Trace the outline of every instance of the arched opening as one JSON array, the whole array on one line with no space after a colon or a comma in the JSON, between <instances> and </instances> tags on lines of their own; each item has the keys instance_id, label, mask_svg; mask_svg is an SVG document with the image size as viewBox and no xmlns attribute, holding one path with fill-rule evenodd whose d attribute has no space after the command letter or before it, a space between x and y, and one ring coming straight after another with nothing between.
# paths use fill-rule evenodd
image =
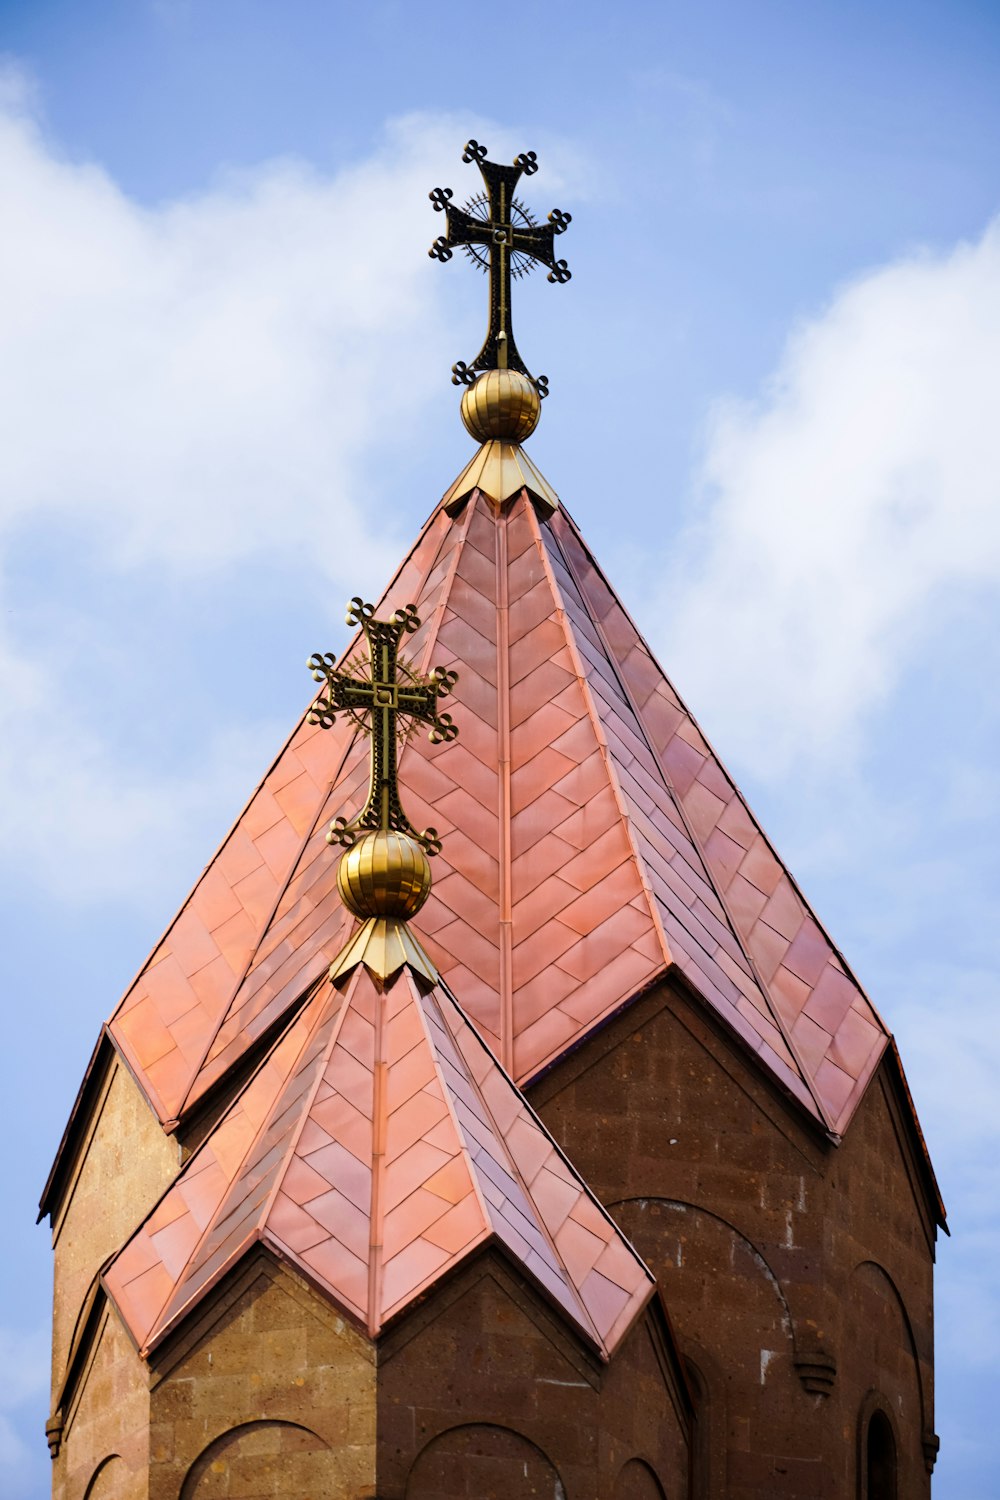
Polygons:
<instances>
[{"instance_id":1,"label":"arched opening","mask_svg":"<svg viewBox=\"0 0 1000 1500\"><path fill-rule=\"evenodd\" d=\"M294 1422L277 1419L260 1419L243 1424L222 1433L207 1446L191 1466L181 1487L180 1500L211 1500L224 1495L229 1500L260 1500L264 1496L285 1493L285 1483L293 1483L295 1494L320 1495L329 1493L336 1474L336 1456L316 1433Z\"/></svg>"},{"instance_id":2,"label":"arched opening","mask_svg":"<svg viewBox=\"0 0 1000 1500\"><path fill-rule=\"evenodd\" d=\"M614 1491L614 1500L666 1500L663 1488L651 1467L640 1459L632 1459L625 1464L619 1474Z\"/></svg>"},{"instance_id":3,"label":"arched opening","mask_svg":"<svg viewBox=\"0 0 1000 1500\"><path fill-rule=\"evenodd\" d=\"M496 1425L472 1423L449 1429L433 1438L421 1451L411 1469L406 1488L406 1500L437 1500L445 1495L451 1500L545 1500L566 1500L564 1487L554 1466L542 1450L514 1430Z\"/></svg>"},{"instance_id":4,"label":"arched opening","mask_svg":"<svg viewBox=\"0 0 1000 1500\"><path fill-rule=\"evenodd\" d=\"M866 1500L896 1500L897 1493L895 1440L890 1422L882 1410L876 1409L869 1420L865 1448L866 1484L865 1492Z\"/></svg>"}]
</instances>

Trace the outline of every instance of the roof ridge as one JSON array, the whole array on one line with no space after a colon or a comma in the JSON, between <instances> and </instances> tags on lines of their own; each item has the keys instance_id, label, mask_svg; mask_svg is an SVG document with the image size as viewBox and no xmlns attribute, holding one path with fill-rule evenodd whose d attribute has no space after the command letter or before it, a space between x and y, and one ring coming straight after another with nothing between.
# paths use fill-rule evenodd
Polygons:
<instances>
[{"instance_id":1,"label":"roof ridge","mask_svg":"<svg viewBox=\"0 0 1000 1500\"><path fill-rule=\"evenodd\" d=\"M125 1242L121 1249L126 1250L181 1180L192 1173L194 1164L210 1147L218 1131L233 1113L284 1039L290 1035L295 1023L303 1014L299 1011L286 1031L282 1033L209 1132ZM208 1217L191 1250L186 1257L186 1267L190 1264L204 1243L233 1184L239 1177L261 1133L263 1126L273 1113L273 1100L258 1129L251 1132L247 1145L240 1158L239 1167L231 1174L218 1206ZM147 1351L159 1342L182 1314L186 1303L162 1326L158 1328L161 1319L180 1288L182 1278L172 1284L164 1300L149 1324ZM319 1016L308 1028L290 1063L276 1098L280 1096L316 1029L322 1023L322 1010ZM117 1261L121 1250L113 1257L112 1264Z\"/></svg>"},{"instance_id":2,"label":"roof ridge","mask_svg":"<svg viewBox=\"0 0 1000 1500\"><path fill-rule=\"evenodd\" d=\"M444 980L440 978L438 985L468 1033L483 1051L492 1067L498 1070L517 1097L531 1121L551 1146L560 1160L617 1236L627 1244L637 1262L655 1285L655 1279L645 1262L612 1217L599 1198L564 1152L552 1132L538 1114L517 1082L484 1040L476 1027ZM525 1198L534 1207L537 1220L578 1306L582 1309L587 1323L594 1331L595 1340L599 1348L606 1350L608 1345L597 1329L582 1299L575 1279L571 1274L544 1217L535 1205L535 1198L480 1086L469 1068L474 1083L497 1139L503 1146ZM448 1026L453 1043L465 1060L456 1038Z\"/></svg>"},{"instance_id":3,"label":"roof ridge","mask_svg":"<svg viewBox=\"0 0 1000 1500\"><path fill-rule=\"evenodd\" d=\"M623 791L611 755L604 727L594 701L589 679L581 659L580 651L570 624L561 589L553 571L542 536L540 523L533 507L529 506L533 541L538 551L557 609L563 634L576 668L587 711L602 757L628 843L631 849L654 928L658 936L666 968L674 961L645 865L636 842Z\"/></svg>"},{"instance_id":4,"label":"roof ridge","mask_svg":"<svg viewBox=\"0 0 1000 1500\"><path fill-rule=\"evenodd\" d=\"M557 534L553 532L553 538L600 640L606 657L620 689L630 707L664 787L670 796L701 864L707 881L725 915L727 924L745 959L762 996L825 1126L831 1134L836 1134L833 1123L811 1076L804 1063L747 943L739 929L725 896L713 876L700 840L684 808L668 773L655 749L640 709L619 667L601 622L589 607L576 570Z\"/></svg>"},{"instance_id":5,"label":"roof ridge","mask_svg":"<svg viewBox=\"0 0 1000 1500\"><path fill-rule=\"evenodd\" d=\"M292 1161L296 1158L298 1143L311 1113L318 1089L325 1076L327 1066L340 1037L355 989L359 980L359 970L355 972L341 995L331 983L331 995L339 995L341 1003L331 1031L331 1036L318 1061L316 1076L308 1091L307 1097L302 1106L298 1122L293 1129L291 1141L284 1164L276 1174L274 1183L260 1212L259 1223L266 1229L267 1219ZM273 1116L279 1101L277 1096L255 1139L259 1139L266 1124ZM310 1032L310 1037L321 1023L323 1013Z\"/></svg>"},{"instance_id":6,"label":"roof ridge","mask_svg":"<svg viewBox=\"0 0 1000 1500\"><path fill-rule=\"evenodd\" d=\"M496 1140L503 1150L515 1178L527 1202L532 1205L535 1218L558 1266L561 1270L565 1284L582 1315L582 1320L590 1330L597 1345L603 1348L603 1341L579 1294L578 1289L543 1217L536 1207L534 1198L481 1086L466 1063L465 1070L470 1078ZM523 1100L523 1093L494 1054L486 1047L493 1068L497 1069L516 1094ZM449 1100L448 1104L473 1168L477 1165ZM446 996L459 1011L462 1021L468 1028L471 1024L460 1009L450 991L445 990ZM465 1064L465 1059L449 1026L445 1023L448 1035ZM498 1238L491 1215L487 1207L486 1220L492 1236ZM477 1181L478 1173L473 1173L478 1196L485 1207L485 1199ZM551 1139L551 1133L543 1127L545 1135ZM446 1097L451 1093L445 1084Z\"/></svg>"},{"instance_id":7,"label":"roof ridge","mask_svg":"<svg viewBox=\"0 0 1000 1500\"><path fill-rule=\"evenodd\" d=\"M409 987L412 1000L419 1014L424 1039L429 1049L436 1076L440 1084L443 1099L454 1129L468 1159L469 1173L472 1187L482 1214L487 1234L484 1238L495 1233L488 1205L482 1189L465 1133L458 1118L450 1088L444 1076L437 1048L430 1034L423 1004L423 997L412 973L407 969L403 977ZM478 1084L472 1079L473 1084L479 1094ZM443 986L440 975L436 984Z\"/></svg>"},{"instance_id":8,"label":"roof ridge","mask_svg":"<svg viewBox=\"0 0 1000 1500\"><path fill-rule=\"evenodd\" d=\"M672 692L680 709L696 729L713 760L738 797L761 838L791 884L803 906L821 932L849 978L870 1006L887 1037L889 1029L839 947L803 892L796 877L775 847L764 826L727 770L725 762L705 733L699 720L689 707L661 663L588 544L580 528L566 507L561 502L560 512L592 566L648 654L651 661ZM579 587L578 575L560 542L560 552ZM647 744L649 740L641 710L637 710L637 717L642 724ZM609 659L621 682L621 678L613 653L609 652ZM603 641L607 641L603 628L596 620ZM668 788L676 803L677 797L672 788Z\"/></svg>"},{"instance_id":9,"label":"roof ridge","mask_svg":"<svg viewBox=\"0 0 1000 1500\"><path fill-rule=\"evenodd\" d=\"M470 501L458 529L458 536L452 548L452 556L449 560L447 571L440 588L440 599L435 607L433 624L428 624L427 636L421 658L421 676L430 673L430 659L436 646L444 614L447 608L457 574L463 548L467 540L474 511L474 501ZM433 562L427 573L428 578L433 569ZM440 555L440 547L434 561ZM443 535L443 539L448 535L447 530Z\"/></svg>"},{"instance_id":10,"label":"roof ridge","mask_svg":"<svg viewBox=\"0 0 1000 1500\"><path fill-rule=\"evenodd\" d=\"M178 1119L182 1118L196 1088L203 1068L210 1057L213 1047L228 1019L234 1002L247 980L281 903L298 870L300 861L321 820L330 795L340 776L357 738L357 729L346 742L336 772L318 802L316 814L302 839L284 880L279 887L243 969L235 983L226 1006L209 1037L178 1110ZM297 733L306 716L305 713L293 733Z\"/></svg>"},{"instance_id":11,"label":"roof ridge","mask_svg":"<svg viewBox=\"0 0 1000 1500\"><path fill-rule=\"evenodd\" d=\"M317 811L290 865L285 879L277 891L242 972L232 990L226 1006L207 1043L198 1066L191 1079L181 1107L186 1108L196 1091L201 1071L211 1059L213 1047L231 1015L234 1003L249 979L270 931L274 919L289 888L299 872L301 859L321 822L330 797L337 786L362 731L355 728L345 743L336 768L317 804ZM390 594L407 564L436 519L436 509L428 518L410 550L383 591L382 601ZM421 587L433 571L448 533L447 529L443 529L438 547L429 561L421 582ZM340 654L339 660L343 661L353 654L363 634L359 627ZM290 745L311 711L311 704L303 712L286 744ZM455 573L451 564L451 577Z\"/></svg>"},{"instance_id":12,"label":"roof ridge","mask_svg":"<svg viewBox=\"0 0 1000 1500\"><path fill-rule=\"evenodd\" d=\"M342 997L342 1004L333 1024L331 1037L317 1061L317 1074L302 1105L298 1122L293 1129L291 1142L283 1164L276 1173L275 1184L257 1215L254 1229L248 1242L263 1242L267 1225L266 1221L275 1197L296 1154L297 1144L310 1114L313 1100L325 1073L325 1066L339 1036L349 1004L353 980ZM281 1102L288 1083L315 1033L323 1025L327 1015L325 1007L321 1006L316 1019L308 1029L280 1089L276 1092L259 1126L252 1134L239 1166L231 1175L229 1184L217 1209L209 1219L186 1263L190 1266L213 1226L217 1223L219 1213L233 1187L241 1178L248 1159L258 1143ZM192 1298L188 1298L157 1332L149 1347L161 1341L175 1324L183 1317ZM247 1241L235 1248L229 1258L210 1279L213 1283L219 1280L233 1259L245 1253ZM206 1288L198 1288L195 1296L201 1296ZM215 1133L214 1129L205 1140L207 1145ZM180 1282L174 1286L174 1296L180 1288ZM157 1320L162 1316L162 1307Z\"/></svg>"},{"instance_id":13,"label":"roof ridge","mask_svg":"<svg viewBox=\"0 0 1000 1500\"><path fill-rule=\"evenodd\" d=\"M113 1026L122 1012L126 1002L144 976L154 965L154 960L199 892L204 877L213 868L249 813L256 799L298 735L310 711L307 706L271 758L266 768L184 898L124 989L107 1023L109 1028ZM233 1003L248 978L281 900L296 872L301 855L308 844L308 836L300 847L276 902L257 935L250 960L230 994L204 1054L187 1087L182 1104L186 1106L194 1085L209 1056L211 1046L231 1013ZM382 599L387 597L443 513L437 504L427 517L383 592ZM172 1112L144 1068L144 1090L150 1098L161 1122L174 1118ZM320 813L343 770L343 766L356 740L355 732L345 751L338 774L319 801ZM449 531L446 525L441 530L440 541L422 576L424 581L432 570ZM346 655L356 646L357 633L342 654ZM124 1056L125 1042L114 1035L117 1047Z\"/></svg>"}]
</instances>

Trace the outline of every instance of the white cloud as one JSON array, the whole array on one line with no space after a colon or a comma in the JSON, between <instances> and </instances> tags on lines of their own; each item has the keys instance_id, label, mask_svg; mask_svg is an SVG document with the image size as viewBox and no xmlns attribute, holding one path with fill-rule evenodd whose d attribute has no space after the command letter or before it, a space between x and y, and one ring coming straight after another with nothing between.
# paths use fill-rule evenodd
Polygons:
<instances>
[{"instance_id":1,"label":"white cloud","mask_svg":"<svg viewBox=\"0 0 1000 1500\"><path fill-rule=\"evenodd\" d=\"M97 729L68 720L48 723L43 678L20 663L0 661L0 691L17 676L23 691L7 698L4 715L10 719L0 752L0 843L21 881L31 878L62 903L85 904L119 898L157 910L162 918L162 900L178 897L187 887L262 774L288 729L262 723L216 728L208 735L195 768L164 774L140 761L117 757Z\"/></svg>"},{"instance_id":2,"label":"white cloud","mask_svg":"<svg viewBox=\"0 0 1000 1500\"><path fill-rule=\"evenodd\" d=\"M43 139L29 112L10 107L0 114L0 276L7 291L0 309L0 403L9 437L0 451L0 525L49 519L82 531L119 565L155 558L180 568L234 563L264 548L302 554L311 543L335 573L345 552L374 546L363 509L358 464L374 442L403 437L447 371L440 284L425 253L434 227L432 214L412 210L455 153L456 123L417 117L392 124L383 147L359 167L326 177L297 161L275 161L227 180L191 199L148 210L131 201L98 165L65 161Z\"/></svg>"},{"instance_id":3,"label":"white cloud","mask_svg":"<svg viewBox=\"0 0 1000 1500\"><path fill-rule=\"evenodd\" d=\"M113 680L107 674L95 701L86 657L110 656L137 631L134 621L92 608L93 599L60 599L47 560L73 548L94 592L103 577L217 581L216 611L226 614L225 586L254 560L294 568L306 590L325 578L337 599L354 593L359 577L387 577L399 560L391 533L394 498L378 493L373 455L412 448L432 407L448 389L448 365L479 329L462 335L463 298L425 251L443 225L426 200L436 182L474 191L479 174L459 161L461 142L474 132L513 157L509 134L469 117L416 115L391 121L370 156L328 174L298 160L275 160L227 177L183 200L148 208L132 200L99 164L69 160L43 132L38 93L26 73L9 66L0 76L0 412L0 598L15 555L29 555L34 576L20 580L16 598L32 600L0 634L0 840L9 866L68 900L146 894L179 878L194 828L213 828L264 768L254 752L273 735L247 718L258 710L250 693L234 730L216 734L196 769L167 775L114 752L100 725L124 712ZM549 144L546 174L553 192L578 169L564 146ZM165 736L170 734L169 704L158 702ZM187 628L182 616L169 622L178 639ZM436 498L424 495L419 520ZM466 449L458 439L456 473Z\"/></svg>"},{"instance_id":4,"label":"white cloud","mask_svg":"<svg viewBox=\"0 0 1000 1500\"><path fill-rule=\"evenodd\" d=\"M1000 426L995 417L1000 362L1000 219L977 242L960 244L946 254L916 253L860 277L790 338L777 372L757 402L721 404L710 423L703 474L703 515L670 560L669 640L663 651L683 681L698 681L700 707L730 750L760 774L782 775L796 760L831 761L856 746L865 717L895 686L923 633L941 624L971 590L994 590L1000 579Z\"/></svg>"}]
</instances>

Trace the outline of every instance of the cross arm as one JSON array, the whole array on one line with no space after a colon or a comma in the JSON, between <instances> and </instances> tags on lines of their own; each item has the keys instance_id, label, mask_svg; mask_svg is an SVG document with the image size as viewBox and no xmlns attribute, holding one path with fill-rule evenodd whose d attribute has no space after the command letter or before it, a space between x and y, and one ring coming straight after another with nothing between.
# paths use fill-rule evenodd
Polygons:
<instances>
[{"instance_id":1,"label":"cross arm","mask_svg":"<svg viewBox=\"0 0 1000 1500\"><path fill-rule=\"evenodd\" d=\"M558 209L551 212L545 225L534 225L527 210L514 200L514 192L521 175L532 176L538 167L534 152L521 153L510 166L488 161L486 148L474 140L467 143L462 161L478 164L486 190L485 198L475 199L463 209L454 205L452 189L436 187L429 195L435 209L446 214L446 233L437 237L428 254L444 263L452 258L456 246L485 247L486 256L475 250L472 257L489 270L489 324L484 342L471 367L460 361L452 369L454 383L473 384L476 370L515 369L532 378L517 349L513 334L511 304L511 281L535 262L549 267L548 282L565 283L571 276L566 260L556 257L554 241L570 224L572 216ZM535 382L541 395L547 394L547 381L542 376Z\"/></svg>"}]
</instances>

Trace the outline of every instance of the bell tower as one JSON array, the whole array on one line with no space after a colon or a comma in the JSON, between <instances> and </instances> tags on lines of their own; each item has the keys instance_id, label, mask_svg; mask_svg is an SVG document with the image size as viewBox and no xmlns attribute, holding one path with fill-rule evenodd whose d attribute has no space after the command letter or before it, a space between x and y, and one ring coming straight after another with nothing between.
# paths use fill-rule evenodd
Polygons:
<instances>
[{"instance_id":1,"label":"bell tower","mask_svg":"<svg viewBox=\"0 0 1000 1500\"><path fill-rule=\"evenodd\" d=\"M438 503L377 604L350 601L346 649L309 658L316 689L288 740L102 1031L42 1198L55 1246L52 1409L48 1429L57 1500L530 1500L648 1500L692 1494L700 1500L906 1500L929 1495L933 1458L933 1256L944 1213L893 1038L613 590L557 493L526 453L549 383L530 374L513 339L512 284L540 264L557 285L570 277L554 246L571 217L556 209L541 226L514 190L538 168L530 151L505 167L471 141L462 156L484 184L461 208L448 188L430 194L447 227L430 252L446 263L460 247L489 274L488 332L474 361L454 365L463 422L478 448ZM628 525L628 496L602 495Z\"/></svg>"}]
</instances>

